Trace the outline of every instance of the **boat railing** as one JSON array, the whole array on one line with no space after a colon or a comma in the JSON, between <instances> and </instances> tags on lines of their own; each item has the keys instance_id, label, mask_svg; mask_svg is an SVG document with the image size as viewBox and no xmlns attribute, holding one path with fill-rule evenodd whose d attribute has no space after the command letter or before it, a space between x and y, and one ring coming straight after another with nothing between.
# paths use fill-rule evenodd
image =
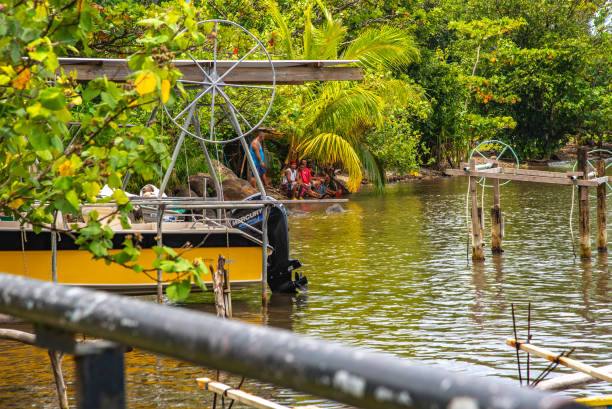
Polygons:
<instances>
[{"instance_id":1,"label":"boat railing","mask_svg":"<svg viewBox=\"0 0 612 409\"><path fill-rule=\"evenodd\" d=\"M34 324L36 333L36 346L59 350L75 355L76 367L77 401L79 407L125 407L124 367L123 352L127 345L207 367L218 369L362 408L460 409L464 408L543 409L580 408L585 407L567 398L516 386L506 381L450 371L390 355L349 347L296 334L289 331L218 318L213 315L75 287L69 287L0 273L0 311ZM91 344L79 344L74 340L77 333L110 341ZM95 406L96 401L112 402L112 406Z\"/></svg>"}]
</instances>

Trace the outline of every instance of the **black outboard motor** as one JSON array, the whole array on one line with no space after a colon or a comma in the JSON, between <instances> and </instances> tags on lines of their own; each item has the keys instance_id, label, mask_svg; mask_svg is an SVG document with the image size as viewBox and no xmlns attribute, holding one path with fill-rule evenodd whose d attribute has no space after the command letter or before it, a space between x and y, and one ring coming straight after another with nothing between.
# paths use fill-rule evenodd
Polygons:
<instances>
[{"instance_id":1,"label":"black outboard motor","mask_svg":"<svg viewBox=\"0 0 612 409\"><path fill-rule=\"evenodd\" d=\"M278 203L271 206L267 224L269 245L273 247L274 251L268 257L267 282L273 292L294 293L298 290L303 291L307 289L307 278L296 271L294 280L291 273L301 266L300 260L290 259L289 230L286 210L282 204ZM263 209L233 209L231 226L240 229L261 240L262 238L260 234L249 228L249 225L262 231ZM257 193L244 199L245 201L252 200L260 200L262 193ZM276 200L267 195L266 200Z\"/></svg>"}]
</instances>

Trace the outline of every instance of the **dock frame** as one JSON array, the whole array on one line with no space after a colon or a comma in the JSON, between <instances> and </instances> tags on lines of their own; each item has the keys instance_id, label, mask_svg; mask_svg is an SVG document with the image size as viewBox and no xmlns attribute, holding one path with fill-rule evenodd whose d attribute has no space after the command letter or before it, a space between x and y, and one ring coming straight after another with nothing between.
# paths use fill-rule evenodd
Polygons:
<instances>
[{"instance_id":1,"label":"dock frame","mask_svg":"<svg viewBox=\"0 0 612 409\"><path fill-rule=\"evenodd\" d=\"M578 152L578 171L564 172L557 172L501 167L499 161L492 159L485 159L483 163L477 164L473 158L469 163L461 163L459 169L446 169L446 174L456 176L469 176L471 210L472 260L484 260L483 209L478 204L476 183L478 178L493 179L494 199L494 205L491 212L492 253L503 253L502 245L503 229L503 219L500 205L499 180L508 180L574 186L578 187L579 197L580 253L581 258L591 258L591 247L588 187L597 187L597 231L598 252L607 252L606 184L609 178L605 174L605 165L603 160L597 161L596 171L589 170L587 147L579 147Z\"/></svg>"}]
</instances>

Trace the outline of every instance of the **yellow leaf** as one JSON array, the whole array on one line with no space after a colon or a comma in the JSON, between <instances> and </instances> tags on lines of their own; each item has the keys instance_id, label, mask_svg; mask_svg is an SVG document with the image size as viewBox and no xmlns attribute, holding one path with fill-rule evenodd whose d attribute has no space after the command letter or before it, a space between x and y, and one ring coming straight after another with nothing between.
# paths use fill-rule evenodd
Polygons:
<instances>
[{"instance_id":1,"label":"yellow leaf","mask_svg":"<svg viewBox=\"0 0 612 409\"><path fill-rule=\"evenodd\" d=\"M154 75L150 73L141 73L136 79L135 83L136 85L136 90L138 94L143 95L148 94L154 92L155 88L156 88L157 82Z\"/></svg>"},{"instance_id":2,"label":"yellow leaf","mask_svg":"<svg viewBox=\"0 0 612 409\"><path fill-rule=\"evenodd\" d=\"M23 200L19 198L8 203L8 206L16 210L20 208L23 203Z\"/></svg>"},{"instance_id":3,"label":"yellow leaf","mask_svg":"<svg viewBox=\"0 0 612 409\"><path fill-rule=\"evenodd\" d=\"M70 176L75 173L73 172L75 171L71 170L72 164L70 160L67 160L61 164L58 168L58 171L61 176Z\"/></svg>"},{"instance_id":4,"label":"yellow leaf","mask_svg":"<svg viewBox=\"0 0 612 409\"><path fill-rule=\"evenodd\" d=\"M168 80L164 79L161 84L161 100L164 104L168 101L170 93L170 83Z\"/></svg>"},{"instance_id":5,"label":"yellow leaf","mask_svg":"<svg viewBox=\"0 0 612 409\"><path fill-rule=\"evenodd\" d=\"M21 90L25 88L26 88L30 81L30 70L26 68L26 69L22 70L17 77L13 80L12 84L15 89Z\"/></svg>"}]
</instances>

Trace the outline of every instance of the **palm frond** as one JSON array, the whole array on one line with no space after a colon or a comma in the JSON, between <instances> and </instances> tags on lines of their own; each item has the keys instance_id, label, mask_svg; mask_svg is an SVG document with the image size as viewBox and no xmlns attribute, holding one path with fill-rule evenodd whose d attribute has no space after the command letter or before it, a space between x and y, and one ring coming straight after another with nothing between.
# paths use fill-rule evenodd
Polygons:
<instances>
[{"instance_id":1,"label":"palm frond","mask_svg":"<svg viewBox=\"0 0 612 409\"><path fill-rule=\"evenodd\" d=\"M316 59L337 59L340 45L344 40L348 29L345 27L338 21L331 20L326 22L326 24L320 29L314 32L313 33L313 48L316 49Z\"/></svg>"},{"instance_id":2,"label":"palm frond","mask_svg":"<svg viewBox=\"0 0 612 409\"><path fill-rule=\"evenodd\" d=\"M401 66L420 61L420 56L418 48L414 42L413 38L404 31L399 29L386 26L378 28L371 28L364 31L349 45L342 55L343 60L357 59L365 66L369 68L390 68Z\"/></svg>"},{"instance_id":3,"label":"palm frond","mask_svg":"<svg viewBox=\"0 0 612 409\"><path fill-rule=\"evenodd\" d=\"M304 127L306 132L317 133L324 133L329 132L342 134L351 137L351 133L356 129L382 124L382 111L384 104L381 98L373 90L367 89L360 85L349 87L336 83L326 83L306 104L304 110Z\"/></svg>"},{"instance_id":4,"label":"palm frond","mask_svg":"<svg viewBox=\"0 0 612 409\"><path fill-rule=\"evenodd\" d=\"M333 16L329 10L325 7L324 3L320 0L316 0L316 2L323 13L325 17L327 24L332 23L333 23Z\"/></svg>"},{"instance_id":5,"label":"palm frond","mask_svg":"<svg viewBox=\"0 0 612 409\"><path fill-rule=\"evenodd\" d=\"M303 59L313 59L314 52L313 47L313 40L312 42L313 35L313 31L317 31L313 25L311 20L311 16L312 8L310 4L306 9L304 14L305 18L305 21L303 37Z\"/></svg>"},{"instance_id":6,"label":"palm frond","mask_svg":"<svg viewBox=\"0 0 612 409\"><path fill-rule=\"evenodd\" d=\"M424 98L424 90L419 86L402 79L387 79L371 85L376 94L381 96L388 105L397 105L402 106L415 105L421 102Z\"/></svg>"},{"instance_id":7,"label":"palm frond","mask_svg":"<svg viewBox=\"0 0 612 409\"><path fill-rule=\"evenodd\" d=\"M332 164L341 163L348 172L349 176L346 186L351 192L355 192L358 188L362 179L361 162L358 155L352 145L345 139L339 135L331 133L322 133L307 139L300 144L298 148L300 151L324 164Z\"/></svg>"},{"instance_id":8,"label":"palm frond","mask_svg":"<svg viewBox=\"0 0 612 409\"><path fill-rule=\"evenodd\" d=\"M356 146L356 152L360 160L362 167L365 171L366 175L372 184L376 192L380 194L384 192L386 181L386 175L385 170L382 164L368 149L365 145L361 144Z\"/></svg>"},{"instance_id":9,"label":"palm frond","mask_svg":"<svg viewBox=\"0 0 612 409\"><path fill-rule=\"evenodd\" d=\"M293 46L293 42L291 37L291 33L284 18L280 12L278 5L274 0L269 0L267 3L268 7L268 11L270 12L272 18L278 27L280 31L281 42L285 52L288 59L295 59L296 54Z\"/></svg>"}]
</instances>

